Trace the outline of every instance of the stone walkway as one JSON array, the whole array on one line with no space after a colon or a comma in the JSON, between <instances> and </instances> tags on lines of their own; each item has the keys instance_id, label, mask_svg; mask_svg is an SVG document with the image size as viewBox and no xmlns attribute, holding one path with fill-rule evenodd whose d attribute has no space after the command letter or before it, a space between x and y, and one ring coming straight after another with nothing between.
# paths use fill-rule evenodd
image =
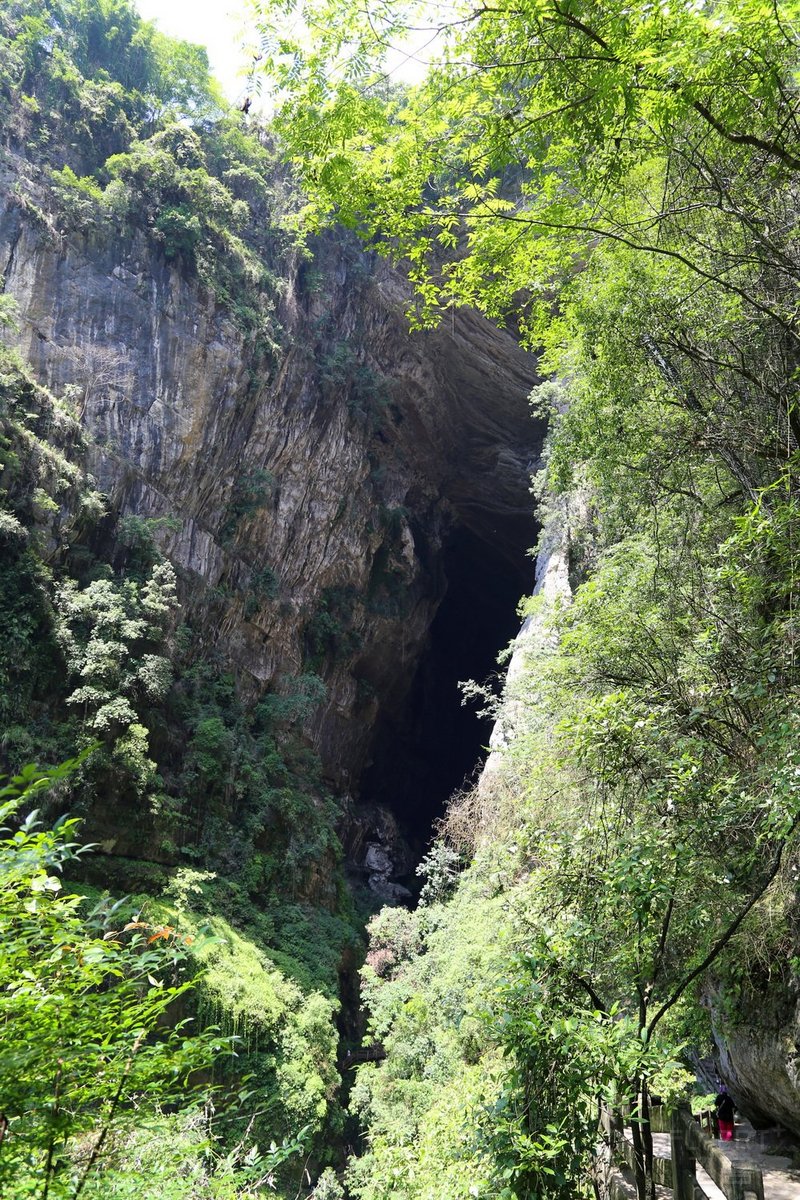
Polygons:
<instances>
[{"instance_id":1,"label":"stone walkway","mask_svg":"<svg viewBox=\"0 0 800 1200\"><path fill-rule=\"evenodd\" d=\"M800 1200L800 1170L793 1168L790 1158L770 1152L769 1147L764 1145L748 1122L736 1120L736 1138L731 1142L715 1141L732 1162L759 1168L762 1172L764 1184L764 1200ZM725 1200L724 1194L698 1163L697 1180L709 1200ZM669 1134L653 1134L654 1153L663 1157L670 1157L671 1150Z\"/></svg>"}]
</instances>

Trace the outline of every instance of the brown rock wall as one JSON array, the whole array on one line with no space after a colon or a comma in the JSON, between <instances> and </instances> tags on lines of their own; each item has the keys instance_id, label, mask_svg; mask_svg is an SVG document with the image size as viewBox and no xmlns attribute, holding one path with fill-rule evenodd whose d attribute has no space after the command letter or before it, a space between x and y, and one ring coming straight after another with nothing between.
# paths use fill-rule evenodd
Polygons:
<instances>
[{"instance_id":1,"label":"brown rock wall","mask_svg":"<svg viewBox=\"0 0 800 1200\"><path fill-rule=\"evenodd\" d=\"M457 312L436 331L409 333L405 314L410 292L404 277L334 233L317 244L313 288L305 263L287 258L281 294L275 298L285 334L275 359L256 354L229 314L200 283L168 264L142 233L85 236L33 218L12 194L17 163L8 160L0 177L0 270L22 313L18 345L45 383L61 394L70 389L92 440L91 468L115 513L173 519L158 535L181 574L184 609L234 667L244 690L254 695L309 667L306 628L332 588L349 597L350 650L313 665L326 679L329 698L310 731L333 782L342 787L355 783L369 750L372 727L380 707L401 705L447 585L439 560L448 532L462 524L503 554L525 589L526 549L534 537L527 479L544 434L528 415L527 395L536 378L535 363L511 338L472 312ZM253 578L267 569L275 574L275 596L253 596Z\"/></svg>"}]
</instances>

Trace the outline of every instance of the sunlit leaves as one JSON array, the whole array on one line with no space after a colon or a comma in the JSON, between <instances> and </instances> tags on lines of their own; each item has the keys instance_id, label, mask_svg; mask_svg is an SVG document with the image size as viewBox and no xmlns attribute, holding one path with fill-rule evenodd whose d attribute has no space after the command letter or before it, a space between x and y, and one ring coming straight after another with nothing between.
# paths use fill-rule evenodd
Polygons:
<instances>
[{"instance_id":1,"label":"sunlit leaves","mask_svg":"<svg viewBox=\"0 0 800 1200\"><path fill-rule=\"evenodd\" d=\"M454 253L453 263L442 264L440 250L423 252L414 271L428 319L454 299L484 307L491 315L522 306L532 339L540 338L548 316L527 303L525 292L541 285L562 288L598 239L608 238L647 255L674 255L695 274L714 282L719 296L740 295L755 309L785 322L792 303L777 278L768 283L753 267L751 215L776 202L773 186L796 170L798 155L792 26L795 4L774 5L767 16L758 0L713 6L543 3L510 8L503 4L433 16L402 5L349 7L327 2L304 7L291 76L273 59L266 71L280 99L277 121L321 220L332 212L402 258L431 238ZM403 27L430 24L432 66L425 80L401 94L380 77L387 50ZM775 261L794 236L794 219L758 248ZM262 27L285 19L286 8L256 7ZM326 149L334 145L347 170L326 170ZM457 216L459 239L440 223Z\"/></svg>"},{"instance_id":2,"label":"sunlit leaves","mask_svg":"<svg viewBox=\"0 0 800 1200\"><path fill-rule=\"evenodd\" d=\"M81 589L71 580L65 581L58 594L57 634L66 658L71 677L77 685L66 702L80 710L92 734L109 737L125 732L137 718L136 701L154 701L164 697L171 681L171 670L168 659L152 651L162 647L169 619L177 606L174 571L167 562L158 562L142 586L131 579L119 584L107 579L98 580Z\"/></svg>"},{"instance_id":3,"label":"sunlit leaves","mask_svg":"<svg viewBox=\"0 0 800 1200\"><path fill-rule=\"evenodd\" d=\"M196 1091L188 1077L231 1051L230 1040L189 1030L186 1020L170 1027L164 1020L190 988L185 977L186 948L178 931L139 920L120 921L119 906L103 902L93 908L62 884L61 872L77 855L75 820L61 821L51 828L41 826L33 813L13 831L5 828L0 849L0 931L4 947L0 967L0 1024L3 1030L0 1082L8 1128L0 1161L0 1179L4 1196L20 1197L44 1190L51 1196L75 1196L106 1161L98 1155L110 1135L138 1123L172 1101L183 1103ZM75 768L74 762L55 772L26 771L0 790L6 822L38 793Z\"/></svg>"}]
</instances>

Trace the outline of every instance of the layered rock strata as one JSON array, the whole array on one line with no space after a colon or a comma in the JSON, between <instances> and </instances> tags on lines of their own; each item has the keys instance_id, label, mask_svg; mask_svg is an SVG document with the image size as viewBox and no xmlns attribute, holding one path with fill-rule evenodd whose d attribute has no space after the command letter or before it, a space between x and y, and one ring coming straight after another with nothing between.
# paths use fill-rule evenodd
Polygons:
<instances>
[{"instance_id":1,"label":"layered rock strata","mask_svg":"<svg viewBox=\"0 0 800 1200\"><path fill-rule=\"evenodd\" d=\"M205 651L217 651L235 670L242 692L253 697L307 671L323 676L328 697L307 729L332 784L342 791L357 788L379 715L401 710L448 582L441 553L456 529L464 529L499 554L525 590L525 551L533 536L528 485L530 465L540 452L543 428L530 420L526 398L535 380L535 363L512 338L471 311L456 312L437 331L409 333L406 314L411 292L403 276L338 234L318 243L312 265L300 255L287 256L274 300L283 335L274 356L256 352L230 314L196 279L168 263L143 233L86 236L60 229L57 218L39 219L14 194L16 162L8 158L1 169L0 264L5 288L20 304L19 347L43 382L60 394L71 394L92 441L91 469L109 500L111 514L166 519L154 528L160 543L180 572L183 611L201 631Z\"/></svg>"}]
</instances>

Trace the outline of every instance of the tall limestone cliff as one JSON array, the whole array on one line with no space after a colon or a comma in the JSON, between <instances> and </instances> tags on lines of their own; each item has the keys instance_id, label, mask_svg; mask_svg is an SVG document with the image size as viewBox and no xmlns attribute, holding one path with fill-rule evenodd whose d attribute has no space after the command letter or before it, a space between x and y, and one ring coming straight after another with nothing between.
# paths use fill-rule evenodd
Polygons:
<instances>
[{"instance_id":1,"label":"tall limestone cliff","mask_svg":"<svg viewBox=\"0 0 800 1200\"><path fill-rule=\"evenodd\" d=\"M415 677L430 647L431 626L447 593L467 586L466 609L484 604L481 592L499 583L512 598L526 589L526 550L533 538L528 479L544 433L528 412L527 395L535 379L535 364L510 335L463 309L436 332L408 332L409 287L402 276L340 234L322 237L308 254L285 253L273 300L281 333L271 353L252 347L226 307L188 270L173 262L140 231L122 235L72 228L52 209L20 199L19 179L37 199L36 171L12 153L1 167L0 262L5 288L21 306L17 346L36 374L55 394L72 396L89 439L88 467L108 501L109 522L123 515L153 520L159 546L179 572L179 600L199 634L199 654L215 653L234 670L240 694L251 703L306 671L322 676L328 694L305 730L322 761L326 779L340 793L355 793L374 752L376 730L407 724ZM115 853L137 855L138 831L128 843L124 827L115 833ZM465 629L450 632L455 640L474 638L467 613Z\"/></svg>"}]
</instances>

